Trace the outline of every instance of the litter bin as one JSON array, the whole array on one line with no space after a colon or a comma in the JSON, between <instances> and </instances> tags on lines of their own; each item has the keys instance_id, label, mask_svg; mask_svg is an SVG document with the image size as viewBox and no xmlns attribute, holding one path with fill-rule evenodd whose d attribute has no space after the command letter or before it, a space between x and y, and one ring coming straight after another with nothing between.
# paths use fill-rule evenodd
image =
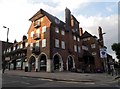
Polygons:
<instances>
[{"instance_id":1,"label":"litter bin","mask_svg":"<svg viewBox=\"0 0 120 89\"><path fill-rule=\"evenodd\" d=\"M25 67L25 72L28 72L28 67Z\"/></svg>"}]
</instances>

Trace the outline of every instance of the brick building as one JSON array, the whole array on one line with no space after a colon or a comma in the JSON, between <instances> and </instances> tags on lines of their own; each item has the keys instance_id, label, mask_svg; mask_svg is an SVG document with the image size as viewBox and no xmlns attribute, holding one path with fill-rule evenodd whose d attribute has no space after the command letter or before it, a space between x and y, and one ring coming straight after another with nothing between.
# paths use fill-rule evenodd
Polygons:
<instances>
[{"instance_id":1,"label":"brick building","mask_svg":"<svg viewBox=\"0 0 120 89\"><path fill-rule=\"evenodd\" d=\"M41 9L29 20L32 22L28 32L28 47L27 52L28 68L30 72L33 69L37 71L44 71L42 70L49 72L57 70L60 71L66 70L70 70L73 68L79 68L78 59L81 54L81 44L79 32L79 23L76 19L71 13L69 9L66 8L65 13L65 19L66 17L65 23L57 18L58 17L53 16Z\"/></svg>"},{"instance_id":2,"label":"brick building","mask_svg":"<svg viewBox=\"0 0 120 89\"><path fill-rule=\"evenodd\" d=\"M103 70L103 66L102 61L100 57L100 45L98 41L98 38L97 37L92 35L86 31L84 33L82 33L84 31L81 30L83 29L80 29L80 30L82 34L81 39L82 37L82 44L85 45L86 45L87 49L88 52L89 50L89 55L83 58L85 59L83 60L87 61L83 64L86 66L86 70L87 68L90 69L88 67L92 68L91 69L91 71L97 72L99 70Z\"/></svg>"},{"instance_id":3,"label":"brick building","mask_svg":"<svg viewBox=\"0 0 120 89\"><path fill-rule=\"evenodd\" d=\"M5 52L5 50L8 50L6 49L13 45L13 43L9 42L8 43L4 41L0 41L0 65L1 63L0 69L2 65L2 61L5 61L3 59L7 58L6 59L6 61L9 61L9 57L8 59L7 56L2 54L6 53Z\"/></svg>"},{"instance_id":4,"label":"brick building","mask_svg":"<svg viewBox=\"0 0 120 89\"><path fill-rule=\"evenodd\" d=\"M10 59L10 63L13 65L13 69L25 69L25 67L28 67L28 71L45 71L49 72L60 71L65 71L63 70L70 71L76 69L80 71L85 70L83 71L90 72L94 72L98 69L101 69L102 71L102 63L99 57L100 57L99 52L99 44L98 40L96 36L93 36L86 31L84 34L81 28L79 30L79 23L76 18L72 15L70 10L67 7L65 10L65 22L64 22L60 20L56 17L41 9L34 15L29 19L31 22L31 24L28 31L28 38L24 36L22 41L20 42L15 43L5 51L4 55Z\"/></svg>"}]
</instances>

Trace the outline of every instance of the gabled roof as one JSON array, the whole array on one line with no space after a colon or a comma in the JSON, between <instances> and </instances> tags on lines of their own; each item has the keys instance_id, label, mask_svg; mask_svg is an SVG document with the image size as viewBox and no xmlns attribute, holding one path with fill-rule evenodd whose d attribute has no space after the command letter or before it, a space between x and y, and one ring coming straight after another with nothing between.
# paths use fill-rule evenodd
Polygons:
<instances>
[{"instance_id":1,"label":"gabled roof","mask_svg":"<svg viewBox=\"0 0 120 89\"><path fill-rule=\"evenodd\" d=\"M86 31L85 31L81 38L93 37L91 34Z\"/></svg>"},{"instance_id":2,"label":"gabled roof","mask_svg":"<svg viewBox=\"0 0 120 89\"><path fill-rule=\"evenodd\" d=\"M36 14L32 16L29 20L34 21L44 16L46 16L51 22L52 23L53 23L61 27L63 27L65 23L64 22L60 20L56 17L48 13L42 9L40 9ZM58 25L56 22L57 19L60 23Z\"/></svg>"}]
</instances>

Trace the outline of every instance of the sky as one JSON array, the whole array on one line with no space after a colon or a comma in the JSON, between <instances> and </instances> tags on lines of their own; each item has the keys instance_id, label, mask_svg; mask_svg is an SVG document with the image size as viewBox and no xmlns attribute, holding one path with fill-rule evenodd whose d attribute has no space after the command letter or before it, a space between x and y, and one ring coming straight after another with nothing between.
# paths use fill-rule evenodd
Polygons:
<instances>
[{"instance_id":1,"label":"sky","mask_svg":"<svg viewBox=\"0 0 120 89\"><path fill-rule=\"evenodd\" d=\"M93 35L96 35L98 38L98 26L101 26L103 30L106 34L104 36L105 45L107 46L107 52L113 56L113 58L117 60L115 54L111 49L111 45L118 42L118 1L120 0L0 0L0 12L1 10L0 17L0 40L5 41L6 41L7 37L7 29L3 28L3 26L5 26L9 28L9 33L8 38L9 36L9 42L14 42L15 38L18 42L22 40L22 36L25 35L26 35L31 23L29 20L36 12L42 8L43 9L49 13L59 18L60 20L65 21L65 9L66 7L70 9L72 14L75 16L80 23L80 27L82 27L85 32L85 30L87 31Z\"/></svg>"}]
</instances>

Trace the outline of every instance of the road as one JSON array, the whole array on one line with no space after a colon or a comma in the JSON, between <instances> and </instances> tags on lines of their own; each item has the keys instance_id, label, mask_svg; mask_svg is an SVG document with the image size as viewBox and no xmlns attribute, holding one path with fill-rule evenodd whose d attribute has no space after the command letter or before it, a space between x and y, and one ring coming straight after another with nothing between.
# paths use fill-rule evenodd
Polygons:
<instances>
[{"instance_id":1,"label":"road","mask_svg":"<svg viewBox=\"0 0 120 89\"><path fill-rule=\"evenodd\" d=\"M57 81L49 79L34 78L30 77L24 77L16 75L13 76L13 75L4 74L2 77L3 77L2 82L2 87L120 87L118 86L118 82L114 81L110 83L95 82L77 82L63 81ZM117 88L119 89L120 89L120 88Z\"/></svg>"}]
</instances>

